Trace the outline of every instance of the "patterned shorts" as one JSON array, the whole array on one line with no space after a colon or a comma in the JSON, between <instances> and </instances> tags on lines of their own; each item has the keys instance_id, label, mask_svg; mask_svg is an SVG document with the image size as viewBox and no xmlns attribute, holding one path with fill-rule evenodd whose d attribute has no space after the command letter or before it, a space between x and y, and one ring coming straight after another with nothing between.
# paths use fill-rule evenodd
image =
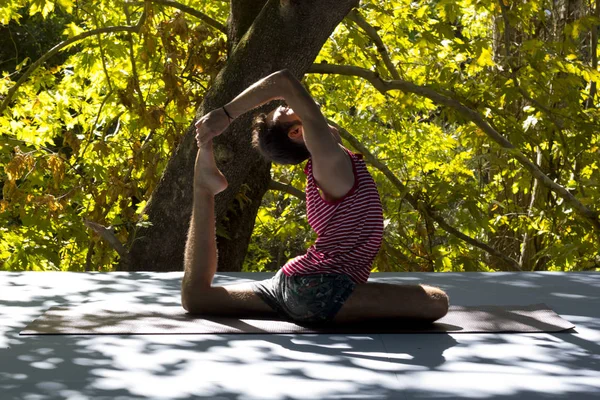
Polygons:
<instances>
[{"instance_id":1,"label":"patterned shorts","mask_svg":"<svg viewBox=\"0 0 600 400\"><path fill-rule=\"evenodd\" d=\"M253 283L252 288L257 295L279 314L282 319L289 320L299 324L312 325L320 325L330 323L357 286L347 275L339 274L322 274L287 276L280 269L273 278Z\"/></svg>"}]
</instances>

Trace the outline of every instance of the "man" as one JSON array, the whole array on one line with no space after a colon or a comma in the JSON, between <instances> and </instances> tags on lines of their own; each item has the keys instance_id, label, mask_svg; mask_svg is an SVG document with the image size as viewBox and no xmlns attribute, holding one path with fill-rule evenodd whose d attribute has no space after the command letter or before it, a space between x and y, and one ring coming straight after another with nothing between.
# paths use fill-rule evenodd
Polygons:
<instances>
[{"instance_id":1,"label":"man","mask_svg":"<svg viewBox=\"0 0 600 400\"><path fill-rule=\"evenodd\" d=\"M371 266L381 243L383 231L382 209L376 186L361 156L353 153L343 147L337 130L328 125L318 106L301 84L288 70L282 70L265 77L248 88L226 105L205 115L196 124L199 148L194 171L194 204L185 253L185 270L182 286L182 305L190 313L204 315L223 315L250 318L254 317L281 318L304 324L344 323L386 318L407 318L433 321L445 315L448 309L448 297L441 289L424 285L399 285L367 282ZM306 254L289 261L272 279L259 282L215 287L212 282L217 266L214 208L214 196L227 188L227 181L217 167L213 155L212 138L222 133L234 118L273 100L284 100L287 106L280 106L267 115L260 115L254 125L254 143L264 155L277 163L297 164L309 158L305 168L307 176L307 218L319 238Z\"/></svg>"}]
</instances>

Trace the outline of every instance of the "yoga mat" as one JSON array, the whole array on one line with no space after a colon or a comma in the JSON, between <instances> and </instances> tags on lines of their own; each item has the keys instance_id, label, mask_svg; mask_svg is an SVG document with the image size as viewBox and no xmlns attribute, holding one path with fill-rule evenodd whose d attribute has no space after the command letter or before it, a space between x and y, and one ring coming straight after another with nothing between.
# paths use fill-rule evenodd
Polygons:
<instances>
[{"instance_id":1,"label":"yoga mat","mask_svg":"<svg viewBox=\"0 0 600 400\"><path fill-rule=\"evenodd\" d=\"M362 323L315 328L297 325L287 321L214 317L200 317L188 315L180 306L168 306L157 304L127 304L111 302L95 302L72 306L51 308L21 331L20 335L104 335L163 334L187 334L286 333L437 333L441 332L460 333L512 332L556 332L571 329L575 326L562 318L544 304L538 304L523 306L451 306L448 315L434 323L424 324L416 321L398 320L381 320Z\"/></svg>"}]
</instances>

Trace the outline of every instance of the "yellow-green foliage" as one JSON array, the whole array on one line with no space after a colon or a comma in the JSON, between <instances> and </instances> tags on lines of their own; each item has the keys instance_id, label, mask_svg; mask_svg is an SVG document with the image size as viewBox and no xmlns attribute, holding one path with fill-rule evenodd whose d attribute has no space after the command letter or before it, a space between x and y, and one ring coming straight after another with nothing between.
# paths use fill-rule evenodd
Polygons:
<instances>
[{"instance_id":1,"label":"yellow-green foliage","mask_svg":"<svg viewBox=\"0 0 600 400\"><path fill-rule=\"evenodd\" d=\"M168 160L195 114L195 107L225 60L225 35L172 8L150 5L149 14L141 35L113 34L95 35L77 42L70 48L65 62L55 66L43 65L19 88L10 105L0 117L0 179L3 183L0 217L3 233L0 237L0 269L112 270L117 255L109 245L83 226L84 219L113 227L118 238L124 243L133 239L136 227L145 222L139 217ZM0 13L5 28L9 30L24 16L50 18L57 7L72 15L73 21L65 26L62 40L90 30L104 27L134 25L140 17L143 6L130 7L131 19L127 21L123 1L84 2L35 0L10 2ZM185 3L219 20L226 19L227 11L223 2L189 1ZM0 100L19 77L12 71L4 71L0 86ZM35 60L19 60L21 73Z\"/></svg>"},{"instance_id":2,"label":"yellow-green foliage","mask_svg":"<svg viewBox=\"0 0 600 400\"><path fill-rule=\"evenodd\" d=\"M145 2L149 14L141 34L113 33L89 36L62 52L65 62L43 64L22 85L0 117L0 181L3 185L0 203L0 269L111 270L119 257L113 249L84 226L84 219L112 226L121 242L130 244L143 220L141 212L211 81L226 60L226 35L176 9ZM538 201L532 206L533 177L468 119L426 98L397 90L381 94L365 79L333 74L307 74L303 82L321 106L325 115L347 129L408 188L403 193L381 171L369 166L379 188L385 212L385 242L373 268L378 271L487 271L507 268L496 259L440 228L403 200L408 192L460 231L518 260L526 233L534 247L532 269L575 270L599 268L599 239L587 222L550 190L538 189ZM376 28L401 79L447 94L479 113L533 162L541 152L541 170L594 210L600 202L600 98L588 101L593 82L600 82L600 70L591 67L590 33L600 22L587 9L584 16L566 23L561 34L551 35L552 5L549 1L506 2L511 33L516 33L507 50L503 35L505 27L499 1L492 0L362 1L358 12ZM270 190L264 198L244 267L248 271L273 270L300 253L315 239L307 224L303 202L290 194ZM130 21L124 12L125 1L16 0L1 2L0 22L7 31L34 18L50 20L56 12L71 18L64 24L62 40L101 27L135 25L144 7L139 3L129 7ZM323 47L315 62L356 66L377 72L382 79L393 78L372 38L351 21L343 21ZM2 70L0 101L34 60L19 54L14 70ZM228 2L181 0L224 24L228 13ZM273 179L304 189L303 165L292 168L273 167Z\"/></svg>"}]
</instances>

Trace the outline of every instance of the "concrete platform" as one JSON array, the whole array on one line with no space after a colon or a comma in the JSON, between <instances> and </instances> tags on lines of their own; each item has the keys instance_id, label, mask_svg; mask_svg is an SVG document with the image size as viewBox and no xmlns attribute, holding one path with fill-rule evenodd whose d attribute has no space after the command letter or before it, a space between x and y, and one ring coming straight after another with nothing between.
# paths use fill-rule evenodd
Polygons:
<instances>
[{"instance_id":1,"label":"concrete platform","mask_svg":"<svg viewBox=\"0 0 600 400\"><path fill-rule=\"evenodd\" d=\"M372 282L427 283L444 288L455 305L503 305L545 303L560 315L577 326L574 332L547 334L436 334L320 335L180 335L101 336L19 336L19 331L51 306L111 299L132 302L178 304L181 273L0 273L0 399L261 399L532 399L600 399L600 273L478 273L446 274L392 273L372 274ZM263 279L273 274L219 274L215 282L221 284Z\"/></svg>"}]
</instances>

